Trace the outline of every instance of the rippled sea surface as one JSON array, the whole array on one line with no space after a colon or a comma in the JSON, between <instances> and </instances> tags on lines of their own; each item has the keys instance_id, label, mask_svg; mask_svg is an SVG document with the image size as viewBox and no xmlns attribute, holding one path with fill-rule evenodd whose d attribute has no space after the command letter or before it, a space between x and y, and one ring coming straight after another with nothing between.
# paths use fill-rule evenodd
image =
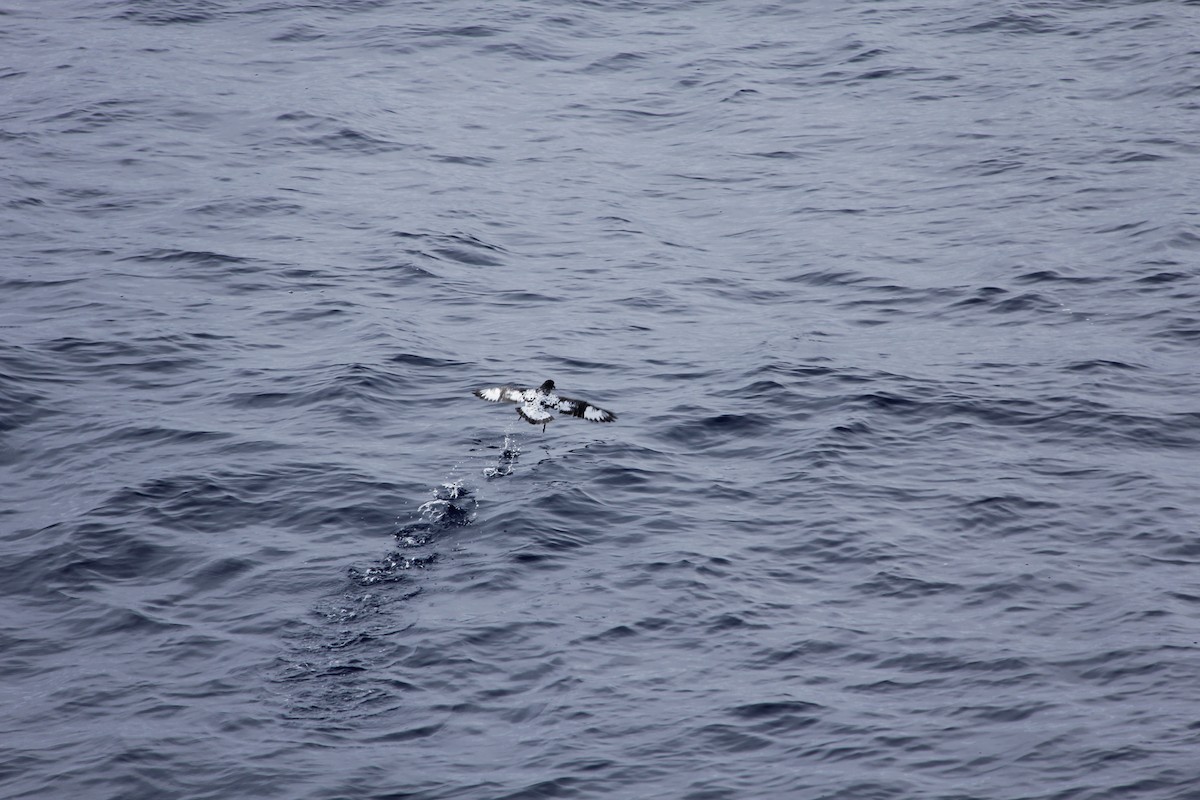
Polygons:
<instances>
[{"instance_id":1,"label":"rippled sea surface","mask_svg":"<svg viewBox=\"0 0 1200 800\"><path fill-rule=\"evenodd\" d=\"M3 0L0 6L0 793L4 798L282 798L304 800L564 798L1065 800L1200 799L1200 2L899 2L247 0ZM561 418L543 430L471 395L474 388L545 381L619 414L611 426Z\"/></svg>"}]
</instances>

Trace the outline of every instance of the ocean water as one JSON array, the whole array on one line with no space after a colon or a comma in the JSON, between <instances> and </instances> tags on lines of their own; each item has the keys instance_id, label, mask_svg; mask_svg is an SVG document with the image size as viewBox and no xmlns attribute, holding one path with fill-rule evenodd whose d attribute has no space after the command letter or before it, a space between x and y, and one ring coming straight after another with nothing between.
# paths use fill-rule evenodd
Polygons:
<instances>
[{"instance_id":1,"label":"ocean water","mask_svg":"<svg viewBox=\"0 0 1200 800\"><path fill-rule=\"evenodd\" d=\"M1200 2L805 1L0 0L0 796L7 798L233 798L482 800L528 798L799 798L803 800L1197 800L1200 782ZM559 418L544 430L470 395L478 387L544 381L619 414L611 426Z\"/></svg>"}]
</instances>

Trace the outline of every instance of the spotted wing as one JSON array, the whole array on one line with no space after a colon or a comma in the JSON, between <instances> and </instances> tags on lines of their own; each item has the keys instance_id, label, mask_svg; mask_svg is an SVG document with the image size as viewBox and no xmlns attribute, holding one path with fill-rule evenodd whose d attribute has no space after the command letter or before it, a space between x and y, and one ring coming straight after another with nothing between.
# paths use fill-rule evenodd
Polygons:
<instances>
[{"instance_id":1,"label":"spotted wing","mask_svg":"<svg viewBox=\"0 0 1200 800\"><path fill-rule=\"evenodd\" d=\"M528 402L516 410L518 414L529 423L544 425L553 419L553 416L548 409L544 408L537 402Z\"/></svg>"},{"instance_id":2,"label":"spotted wing","mask_svg":"<svg viewBox=\"0 0 1200 800\"><path fill-rule=\"evenodd\" d=\"M613 421L617 418L614 413L595 406L586 401L564 397L560 397L557 408L561 413L584 419L589 421L606 423Z\"/></svg>"},{"instance_id":3,"label":"spotted wing","mask_svg":"<svg viewBox=\"0 0 1200 800\"><path fill-rule=\"evenodd\" d=\"M507 386L500 386L498 387L490 387L473 391L473 395L490 402L503 402L522 403L526 402L526 393L530 390Z\"/></svg>"}]
</instances>

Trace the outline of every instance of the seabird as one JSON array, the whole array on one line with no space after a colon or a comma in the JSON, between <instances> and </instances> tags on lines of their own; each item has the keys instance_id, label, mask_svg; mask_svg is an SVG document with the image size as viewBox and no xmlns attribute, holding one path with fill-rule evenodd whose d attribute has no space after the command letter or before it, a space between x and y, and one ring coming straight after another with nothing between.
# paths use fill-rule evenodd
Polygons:
<instances>
[{"instance_id":1,"label":"seabird","mask_svg":"<svg viewBox=\"0 0 1200 800\"><path fill-rule=\"evenodd\" d=\"M555 390L555 383L551 380L546 380L538 389L531 389L508 386L490 387L473 391L474 395L489 402L508 402L520 404L516 412L521 418L532 424L543 424L543 431L550 420L554 420L553 411L595 422L610 422L616 419L616 415L586 401L559 396Z\"/></svg>"}]
</instances>

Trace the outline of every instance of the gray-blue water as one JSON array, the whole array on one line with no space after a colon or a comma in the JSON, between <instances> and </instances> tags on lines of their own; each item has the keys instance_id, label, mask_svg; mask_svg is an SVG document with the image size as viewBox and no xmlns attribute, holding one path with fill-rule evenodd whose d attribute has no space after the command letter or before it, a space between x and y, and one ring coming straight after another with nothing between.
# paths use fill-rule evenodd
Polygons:
<instances>
[{"instance_id":1,"label":"gray-blue water","mask_svg":"<svg viewBox=\"0 0 1200 800\"><path fill-rule=\"evenodd\" d=\"M3 798L198 799L800 798L804 800L1195 800L1200 788L1200 2L899 2L240 0L6 0L0 7L0 788ZM543 430L471 395L479 387L545 381L620 415L611 426L560 418Z\"/></svg>"}]
</instances>

